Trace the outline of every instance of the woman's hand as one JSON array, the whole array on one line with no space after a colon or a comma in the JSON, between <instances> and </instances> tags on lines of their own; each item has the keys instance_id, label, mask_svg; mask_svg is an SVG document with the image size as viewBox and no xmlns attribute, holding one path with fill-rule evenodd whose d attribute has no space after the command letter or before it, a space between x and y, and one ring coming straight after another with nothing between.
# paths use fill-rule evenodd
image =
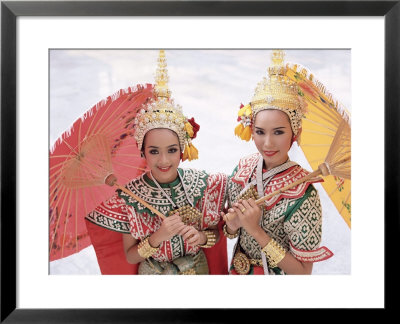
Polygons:
<instances>
[{"instance_id":1,"label":"woman's hand","mask_svg":"<svg viewBox=\"0 0 400 324\"><path fill-rule=\"evenodd\" d=\"M179 233L187 243L188 245L193 246L201 245L205 244L207 239L204 233L195 229L193 226L190 226L186 225Z\"/></svg>"},{"instance_id":2,"label":"woman's hand","mask_svg":"<svg viewBox=\"0 0 400 324\"><path fill-rule=\"evenodd\" d=\"M230 208L227 214L225 214L222 212L221 211L221 216L225 222L229 233L232 234L236 233L242 225L240 220L238 216L233 208Z\"/></svg>"},{"instance_id":3,"label":"woman's hand","mask_svg":"<svg viewBox=\"0 0 400 324\"><path fill-rule=\"evenodd\" d=\"M255 202L254 199L251 198L247 200L242 200L234 204L233 207L243 228L251 235L258 231L261 228L259 224L260 218L262 214L261 209Z\"/></svg>"},{"instance_id":4,"label":"woman's hand","mask_svg":"<svg viewBox=\"0 0 400 324\"><path fill-rule=\"evenodd\" d=\"M186 226L182 221L181 216L180 218L179 213L177 213L164 219L162 223L160 228L154 233L151 235L149 243L151 244L151 246L155 247L159 246L162 242L168 240L178 233Z\"/></svg>"}]
</instances>

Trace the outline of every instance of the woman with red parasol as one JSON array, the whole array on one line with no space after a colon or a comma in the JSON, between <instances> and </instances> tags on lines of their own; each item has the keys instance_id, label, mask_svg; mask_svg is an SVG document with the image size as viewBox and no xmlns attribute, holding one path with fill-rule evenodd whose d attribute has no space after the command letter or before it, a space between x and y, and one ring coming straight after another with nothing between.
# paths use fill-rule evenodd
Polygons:
<instances>
[{"instance_id":1,"label":"woman with red parasol","mask_svg":"<svg viewBox=\"0 0 400 324\"><path fill-rule=\"evenodd\" d=\"M86 216L88 230L97 255L102 273L175 274L227 274L227 264L226 240L223 235L219 236L220 213L224 205L227 177L222 174L208 174L202 171L178 168L180 161L197 159L198 153L192 142L200 128L192 119L188 119L183 115L181 107L174 103L167 85L168 78L164 51L160 51L154 96L141 107L135 118L127 126L133 129L136 144L147 164L147 172L127 183L124 190L118 190L112 198L101 204L92 212ZM115 235L123 235L123 243L115 239L112 244L104 238L104 228L115 231ZM126 260L133 267L128 267L126 262L120 260L115 262L123 250L125 252ZM115 182L111 174L107 180L111 185ZM132 198L131 192L139 199Z\"/></svg>"},{"instance_id":2,"label":"woman with red parasol","mask_svg":"<svg viewBox=\"0 0 400 324\"><path fill-rule=\"evenodd\" d=\"M299 97L297 86L284 77L283 51L274 51L272 58L273 64L269 69L269 79L265 78L258 85L251 103L240 108L239 115L240 124L235 128L235 134L247 142L252 137L259 152L241 159L229 180L228 188L230 204L229 213L223 216L226 223L223 228L225 236L232 239L238 237L230 270L230 274L311 274L313 262L325 260L333 255L326 247L319 247L321 241L322 215L320 200L313 183L321 181L320 178L311 178L267 199L261 208L256 202L257 196L265 196L310 174L295 162L289 160L288 152L294 141L299 141L305 108L305 102Z\"/></svg>"}]
</instances>

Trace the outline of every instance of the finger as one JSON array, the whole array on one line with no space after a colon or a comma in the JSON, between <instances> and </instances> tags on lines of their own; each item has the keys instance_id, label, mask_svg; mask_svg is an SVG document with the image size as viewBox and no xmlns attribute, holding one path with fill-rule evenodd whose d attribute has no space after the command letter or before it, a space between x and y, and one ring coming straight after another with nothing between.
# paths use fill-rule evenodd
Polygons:
<instances>
[{"instance_id":1,"label":"finger","mask_svg":"<svg viewBox=\"0 0 400 324\"><path fill-rule=\"evenodd\" d=\"M243 203L242 201L243 209L241 209L244 214L245 210L252 210L252 206L246 201L243 201Z\"/></svg>"},{"instance_id":2,"label":"finger","mask_svg":"<svg viewBox=\"0 0 400 324\"><path fill-rule=\"evenodd\" d=\"M243 204L241 208L234 207L234 209L237 216L238 214L238 217L242 217L244 216L243 211L244 213L245 209L243 206Z\"/></svg>"},{"instance_id":3,"label":"finger","mask_svg":"<svg viewBox=\"0 0 400 324\"><path fill-rule=\"evenodd\" d=\"M248 204L252 207L250 208L256 209L258 209L256 210L260 209L260 207L253 198L250 198L248 202L250 203Z\"/></svg>"},{"instance_id":4,"label":"finger","mask_svg":"<svg viewBox=\"0 0 400 324\"><path fill-rule=\"evenodd\" d=\"M179 232L178 234L183 236L190 231L190 227L188 226L184 226Z\"/></svg>"},{"instance_id":5,"label":"finger","mask_svg":"<svg viewBox=\"0 0 400 324\"><path fill-rule=\"evenodd\" d=\"M180 217L179 213L177 213L167 218L167 219L171 219L169 220L171 221L181 220L181 215Z\"/></svg>"},{"instance_id":6,"label":"finger","mask_svg":"<svg viewBox=\"0 0 400 324\"><path fill-rule=\"evenodd\" d=\"M183 224L178 224L174 226L169 229L171 233L178 234L186 227L186 225L182 223Z\"/></svg>"},{"instance_id":7,"label":"finger","mask_svg":"<svg viewBox=\"0 0 400 324\"><path fill-rule=\"evenodd\" d=\"M181 231L183 234L181 235L185 238L187 238L194 234L194 229L188 226Z\"/></svg>"},{"instance_id":8,"label":"finger","mask_svg":"<svg viewBox=\"0 0 400 324\"><path fill-rule=\"evenodd\" d=\"M189 245L193 245L195 243L199 240L199 235L197 234L195 234L193 235L186 240Z\"/></svg>"},{"instance_id":9,"label":"finger","mask_svg":"<svg viewBox=\"0 0 400 324\"><path fill-rule=\"evenodd\" d=\"M166 225L166 228L170 231L177 231L178 228L181 228L185 225L181 222L173 222L175 223L170 223Z\"/></svg>"}]
</instances>

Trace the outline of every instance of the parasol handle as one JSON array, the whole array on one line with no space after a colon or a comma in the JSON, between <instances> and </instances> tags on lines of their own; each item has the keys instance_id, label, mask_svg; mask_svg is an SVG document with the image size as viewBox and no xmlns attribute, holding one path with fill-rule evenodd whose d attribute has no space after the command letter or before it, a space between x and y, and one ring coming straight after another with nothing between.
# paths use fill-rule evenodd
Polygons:
<instances>
[{"instance_id":1,"label":"parasol handle","mask_svg":"<svg viewBox=\"0 0 400 324\"><path fill-rule=\"evenodd\" d=\"M123 187L117 183L117 179L115 175L111 173L104 180L105 184L110 185L108 186L113 186L115 185L116 187L124 192L146 207L155 214L158 215L163 221L166 217L165 216L149 204L129 190L124 187Z\"/></svg>"},{"instance_id":2,"label":"parasol handle","mask_svg":"<svg viewBox=\"0 0 400 324\"><path fill-rule=\"evenodd\" d=\"M255 201L257 205L261 205L265 200L269 199L274 196L274 195L279 194L297 185L310 179L318 176L324 173L319 167L317 170L298 180L272 193L260 198Z\"/></svg>"}]
</instances>

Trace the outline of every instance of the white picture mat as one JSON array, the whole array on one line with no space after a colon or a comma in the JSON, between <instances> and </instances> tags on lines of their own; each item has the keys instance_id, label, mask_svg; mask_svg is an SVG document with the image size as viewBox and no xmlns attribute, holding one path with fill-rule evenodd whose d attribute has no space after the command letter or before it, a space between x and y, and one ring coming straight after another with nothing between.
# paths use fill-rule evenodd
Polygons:
<instances>
[{"instance_id":1,"label":"white picture mat","mask_svg":"<svg viewBox=\"0 0 400 324\"><path fill-rule=\"evenodd\" d=\"M18 17L18 51L17 172L17 231L18 235L17 254L17 308L96 308L113 307L117 308L222 307L383 307L384 283L383 215L384 143L384 21L383 17L367 18L233 18L34 18ZM352 274L347 276L288 276L284 277L232 276L182 277L153 277L149 280L134 276L48 276L48 218L43 216L48 214L48 48L144 48L351 48L352 54L352 201ZM253 297L242 298L233 294L239 287L243 290L240 295ZM371 177L377 190L370 190ZM264 299L272 292L273 298Z\"/></svg>"}]
</instances>

